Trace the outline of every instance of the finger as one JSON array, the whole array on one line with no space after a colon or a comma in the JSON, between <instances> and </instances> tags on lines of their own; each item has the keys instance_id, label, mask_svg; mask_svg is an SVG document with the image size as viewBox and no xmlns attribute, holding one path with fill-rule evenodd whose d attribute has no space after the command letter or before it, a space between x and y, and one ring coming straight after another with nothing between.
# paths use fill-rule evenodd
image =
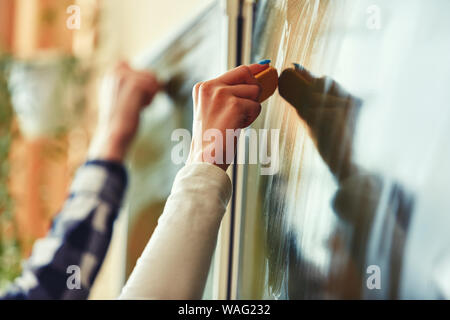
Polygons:
<instances>
[{"instance_id":1,"label":"finger","mask_svg":"<svg viewBox=\"0 0 450 320\"><path fill-rule=\"evenodd\" d=\"M194 105L197 105L198 101L198 99L200 88L203 83L204 82L199 82L194 85L192 93Z\"/></svg>"},{"instance_id":2,"label":"finger","mask_svg":"<svg viewBox=\"0 0 450 320\"><path fill-rule=\"evenodd\" d=\"M262 71L269 67L266 65L259 65L259 68L252 65L253 67L242 65L227 72L221 76L216 79L225 84L231 85L242 84L256 84L257 82L254 76L254 72L259 73L256 71L260 70Z\"/></svg>"},{"instance_id":3,"label":"finger","mask_svg":"<svg viewBox=\"0 0 450 320\"><path fill-rule=\"evenodd\" d=\"M128 80L129 80L133 73L130 67L126 61L121 61L116 64L116 65L114 69L112 70L111 75L117 79L117 88L121 89Z\"/></svg>"},{"instance_id":4,"label":"finger","mask_svg":"<svg viewBox=\"0 0 450 320\"><path fill-rule=\"evenodd\" d=\"M343 88L340 84L331 78L326 76L323 77L315 79L313 87L315 92L331 95L338 97L346 98L350 95L348 91Z\"/></svg>"},{"instance_id":5,"label":"finger","mask_svg":"<svg viewBox=\"0 0 450 320\"><path fill-rule=\"evenodd\" d=\"M257 64L252 64L248 66L248 67L253 76L254 76L259 73L263 71L268 68L269 68L269 64L263 64L265 65Z\"/></svg>"},{"instance_id":6,"label":"finger","mask_svg":"<svg viewBox=\"0 0 450 320\"><path fill-rule=\"evenodd\" d=\"M130 70L130 66L129 66L128 62L124 61L126 60L122 60L118 62L115 67L115 70L118 71Z\"/></svg>"},{"instance_id":7,"label":"finger","mask_svg":"<svg viewBox=\"0 0 450 320\"><path fill-rule=\"evenodd\" d=\"M135 85L137 86L135 87L138 92L138 94L134 93L135 95L140 96L140 101L139 105L140 107L144 107L150 104L154 97L156 93L157 92L153 89L155 88L150 88L146 85L144 83L140 83Z\"/></svg>"},{"instance_id":8,"label":"finger","mask_svg":"<svg viewBox=\"0 0 450 320\"><path fill-rule=\"evenodd\" d=\"M153 74L145 72L141 73L134 73L132 77L134 82L135 81L138 83L143 85L149 93L154 93L158 92L161 88L161 85Z\"/></svg>"},{"instance_id":9,"label":"finger","mask_svg":"<svg viewBox=\"0 0 450 320\"><path fill-rule=\"evenodd\" d=\"M142 103L149 104L150 102L158 91L160 87L159 83L157 82L156 78L138 74L134 74L128 78L126 82L127 89L130 93L129 94L133 95L137 95L142 97Z\"/></svg>"},{"instance_id":10,"label":"finger","mask_svg":"<svg viewBox=\"0 0 450 320\"><path fill-rule=\"evenodd\" d=\"M151 92L156 93L163 89L163 85L153 76L149 77L151 78L147 78L147 87L150 93Z\"/></svg>"},{"instance_id":11,"label":"finger","mask_svg":"<svg viewBox=\"0 0 450 320\"><path fill-rule=\"evenodd\" d=\"M309 83L313 84L314 91L320 93L324 93L340 97L346 97L350 94L338 83L331 78L326 76L318 78L312 73L304 67L298 63L294 63L294 66L297 72L299 72L305 80L306 79Z\"/></svg>"},{"instance_id":12,"label":"finger","mask_svg":"<svg viewBox=\"0 0 450 320\"><path fill-rule=\"evenodd\" d=\"M296 71L300 73L304 79L306 79L309 83L313 83L316 79L316 77L308 70L303 66L297 63L293 63L294 67L295 67Z\"/></svg>"},{"instance_id":13,"label":"finger","mask_svg":"<svg viewBox=\"0 0 450 320\"><path fill-rule=\"evenodd\" d=\"M254 84L250 85L246 84L239 84L241 85L226 86L223 90L227 93L231 94L237 97L257 101L261 91L261 88L259 84Z\"/></svg>"},{"instance_id":14,"label":"finger","mask_svg":"<svg viewBox=\"0 0 450 320\"><path fill-rule=\"evenodd\" d=\"M153 84L157 83L157 79L156 78L152 73L146 72L139 72L133 71L133 72L130 77L132 77L146 83L150 85Z\"/></svg>"},{"instance_id":15,"label":"finger","mask_svg":"<svg viewBox=\"0 0 450 320\"><path fill-rule=\"evenodd\" d=\"M244 128L249 126L256 120L259 115L261 111L261 104L252 100L240 98L237 98L241 114L241 120L239 126L239 128Z\"/></svg>"},{"instance_id":16,"label":"finger","mask_svg":"<svg viewBox=\"0 0 450 320\"><path fill-rule=\"evenodd\" d=\"M316 108L320 107L327 108L332 108L347 109L360 106L361 103L359 99L348 96L337 96L319 93L312 93L310 97L310 103L312 107Z\"/></svg>"},{"instance_id":17,"label":"finger","mask_svg":"<svg viewBox=\"0 0 450 320\"><path fill-rule=\"evenodd\" d=\"M150 80L154 83L158 83L156 75L153 72L149 71L135 71L136 75L143 78L148 79L152 79Z\"/></svg>"}]
</instances>

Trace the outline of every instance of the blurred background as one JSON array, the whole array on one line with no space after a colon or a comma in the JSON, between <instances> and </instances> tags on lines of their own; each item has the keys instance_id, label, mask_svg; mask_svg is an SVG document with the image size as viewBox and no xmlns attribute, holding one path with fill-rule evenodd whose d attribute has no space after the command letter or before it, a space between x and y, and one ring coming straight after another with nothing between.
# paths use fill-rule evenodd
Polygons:
<instances>
[{"instance_id":1,"label":"blurred background","mask_svg":"<svg viewBox=\"0 0 450 320\"><path fill-rule=\"evenodd\" d=\"M135 0L131 1L113 0L0 0L0 228L0 290L20 273L22 261L29 255L34 241L46 234L53 216L61 207L76 169L84 161L96 122L98 103L97 90L103 72L120 59L131 60L142 52L152 49L170 33L212 2L208 0ZM147 231L142 239L128 239L134 247L129 248L131 259L127 267L124 262L128 224L127 216L122 215L116 225L114 239L105 263L92 294L92 298L115 298L122 284L124 271L131 268L149 236ZM79 25L76 19L76 7L81 10ZM104 281L105 277L117 281Z\"/></svg>"},{"instance_id":2,"label":"blurred background","mask_svg":"<svg viewBox=\"0 0 450 320\"><path fill-rule=\"evenodd\" d=\"M46 234L53 216L60 209L75 171L85 158L95 126L101 98L97 94L103 73L121 59L129 60L134 68L153 69L162 82L175 78L181 83L174 94L160 93L141 117L142 125L127 160L130 181L122 212L115 225L112 243L91 295L91 299L116 298L156 225L179 166L171 161L171 133L178 128L190 128L192 113L191 89L196 82L211 78L237 64L266 59L280 72L298 63L318 76L329 76L364 103L354 127L351 159L357 169L354 174L343 179L324 154L331 150L339 154L343 144L339 141L333 112L316 123L328 136L325 143L317 145L310 123L298 114L302 106L294 106L277 92L263 104L262 113L252 126L256 129L278 129L280 133L279 172L273 176L261 177L259 164L233 165L234 198L224 218L205 296L236 299L306 299L310 298L359 299L450 298L450 248L448 234L450 203L447 193L450 179L450 151L447 140L449 128L450 22L446 17L450 4L447 0L423 1L355 0L222 0L0 0L0 290L20 273L22 261L29 256L34 240ZM369 266L378 266L383 272L381 290L371 290L366 281ZM238 157L248 155L248 146L242 138ZM327 84L320 93L327 97L329 88ZM302 87L292 86L292 94L297 94ZM319 113L330 108L321 106L315 109Z\"/></svg>"}]
</instances>

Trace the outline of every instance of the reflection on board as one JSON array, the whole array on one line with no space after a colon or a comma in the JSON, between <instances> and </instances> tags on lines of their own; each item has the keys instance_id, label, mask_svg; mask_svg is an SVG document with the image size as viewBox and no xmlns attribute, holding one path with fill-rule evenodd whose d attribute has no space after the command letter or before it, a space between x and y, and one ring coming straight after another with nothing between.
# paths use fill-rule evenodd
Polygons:
<instances>
[{"instance_id":1,"label":"reflection on board","mask_svg":"<svg viewBox=\"0 0 450 320\"><path fill-rule=\"evenodd\" d=\"M346 223L349 228L345 231L353 233L353 240L348 246L342 242L343 236L336 231L331 238L332 244L332 261L341 268L336 271L338 276L327 283L327 279L301 279L302 270L301 261L295 254L296 239L290 237L285 240L290 243L288 276L289 280L288 290L290 299L303 298L304 288L298 284L312 281L315 286L326 286L332 297L361 297L361 285L366 274L365 256L368 246L368 238L378 204L381 200L383 185L382 178L365 170L352 162L352 151L355 125L362 102L359 98L353 96L334 80L327 77L316 78L305 69L296 64L296 68L286 69L281 75L279 81L279 94L293 106L307 125L312 139L319 153L338 183L338 189L332 201L332 207L339 218ZM413 202L412 197L405 192L399 184L393 184L386 210L388 214L384 222L386 233L383 238L392 240L391 255L389 259L389 270L391 286L389 297L396 300L404 246L404 238L408 228ZM341 279L345 274L345 283Z\"/></svg>"},{"instance_id":2,"label":"reflection on board","mask_svg":"<svg viewBox=\"0 0 450 320\"><path fill-rule=\"evenodd\" d=\"M267 57L281 73L278 92L263 105L263 112L253 128L280 129L280 170L275 176L260 176L258 165L242 165L245 177L237 183L243 188L243 204L238 210L241 216L236 298L298 299L311 298L382 298L386 299L450 297L450 292L444 282L449 274L450 248L446 230L450 224L450 202L445 192L450 185L450 149L447 141L450 113L447 107L450 95L444 84L449 82L450 65L447 58L450 53L450 44L440 41L449 37L450 23L443 13L450 5L447 1L438 1L434 7L419 1L378 1L376 6L370 1L354 1L284 0L258 2L253 43L253 62ZM374 8L380 20L374 28ZM443 272L438 278L435 270Z\"/></svg>"}]
</instances>

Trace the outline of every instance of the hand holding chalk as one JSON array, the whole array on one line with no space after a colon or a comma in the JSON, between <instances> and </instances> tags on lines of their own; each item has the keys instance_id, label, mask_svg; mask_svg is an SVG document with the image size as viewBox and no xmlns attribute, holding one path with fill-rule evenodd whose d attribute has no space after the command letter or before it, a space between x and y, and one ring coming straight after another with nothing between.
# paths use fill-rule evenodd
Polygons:
<instances>
[{"instance_id":1,"label":"hand holding chalk","mask_svg":"<svg viewBox=\"0 0 450 320\"><path fill-rule=\"evenodd\" d=\"M230 132L238 133L239 129L247 127L257 118L261 111L260 98L264 90L265 82L260 82L254 77L270 67L266 64L254 64L247 66L240 66L227 72L218 78L196 84L193 91L194 111L193 136L190 153L187 163L204 162L209 162L225 170L232 161L235 153L235 144L238 134L231 139L225 139ZM217 135L221 135L221 142L217 141ZM234 145L229 145L231 140Z\"/></svg>"},{"instance_id":2,"label":"hand holding chalk","mask_svg":"<svg viewBox=\"0 0 450 320\"><path fill-rule=\"evenodd\" d=\"M272 67L270 67L255 75L256 80L257 80L261 87L261 92L259 98L259 102L261 103L268 99L275 91L278 85L278 73L276 69ZM266 65L270 63L270 60L263 60L258 64L262 64Z\"/></svg>"}]
</instances>

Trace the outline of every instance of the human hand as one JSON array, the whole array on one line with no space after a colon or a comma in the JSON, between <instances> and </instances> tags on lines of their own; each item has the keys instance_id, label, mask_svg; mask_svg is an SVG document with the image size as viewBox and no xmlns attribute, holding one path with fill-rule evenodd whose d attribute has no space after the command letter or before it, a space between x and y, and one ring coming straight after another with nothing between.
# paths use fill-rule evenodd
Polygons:
<instances>
[{"instance_id":1,"label":"human hand","mask_svg":"<svg viewBox=\"0 0 450 320\"><path fill-rule=\"evenodd\" d=\"M353 138L358 114L363 101L352 95L334 80L328 77L317 78L304 68L297 65L295 69L286 69L281 75L279 81L279 92L289 103L295 107L298 114L308 125L312 136L322 157L339 181L347 177L356 169L352 161Z\"/></svg>"},{"instance_id":2,"label":"human hand","mask_svg":"<svg viewBox=\"0 0 450 320\"><path fill-rule=\"evenodd\" d=\"M100 95L103 100L100 104L99 119L96 134L94 138L94 142L91 147L90 158L101 159L122 162L137 131L141 112L145 107L149 105L155 95L161 87L156 78L151 72L134 70L125 62L121 62L115 68L112 73L107 76L103 83Z\"/></svg>"},{"instance_id":3,"label":"human hand","mask_svg":"<svg viewBox=\"0 0 450 320\"><path fill-rule=\"evenodd\" d=\"M237 139L240 129L247 127L257 118L261 110L261 106L258 100L261 90L260 86L254 75L268 68L268 65L254 64L247 66L240 66L227 72L218 78L196 84L193 90L194 110L193 136L190 153L186 163L209 162L225 170L233 160L236 148ZM228 138L234 133L232 140Z\"/></svg>"}]
</instances>

